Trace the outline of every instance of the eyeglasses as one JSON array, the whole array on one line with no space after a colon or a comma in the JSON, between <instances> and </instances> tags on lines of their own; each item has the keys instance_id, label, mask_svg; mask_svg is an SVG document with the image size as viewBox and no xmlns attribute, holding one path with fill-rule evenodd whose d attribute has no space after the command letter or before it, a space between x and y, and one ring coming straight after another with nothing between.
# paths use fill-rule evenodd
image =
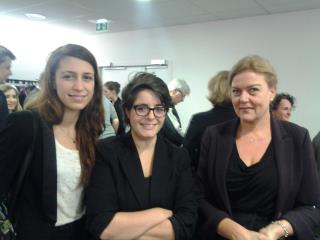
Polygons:
<instances>
[{"instance_id":1,"label":"eyeglasses","mask_svg":"<svg viewBox=\"0 0 320 240\"><path fill-rule=\"evenodd\" d=\"M164 106L160 105L153 107L155 108L151 108L146 104L141 104L137 105L134 105L133 107L135 111L135 113L139 116L144 116L142 117L148 116L151 110L152 110L155 117L161 117L165 116L166 112L166 108Z\"/></svg>"}]
</instances>

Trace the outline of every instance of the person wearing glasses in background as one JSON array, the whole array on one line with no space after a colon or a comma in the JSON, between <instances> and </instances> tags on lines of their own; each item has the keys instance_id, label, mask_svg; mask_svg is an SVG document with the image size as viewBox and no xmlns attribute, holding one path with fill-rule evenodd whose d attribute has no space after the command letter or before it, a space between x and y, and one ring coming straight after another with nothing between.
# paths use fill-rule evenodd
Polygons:
<instances>
[{"instance_id":1,"label":"person wearing glasses in background","mask_svg":"<svg viewBox=\"0 0 320 240\"><path fill-rule=\"evenodd\" d=\"M191 169L188 155L186 151L173 145L158 134L162 126L171 101L167 86L161 79L150 73L137 73L124 89L122 93L123 106L127 123L132 127L129 132L111 139L104 140L97 146L97 161L93 171L91 180L86 193L87 205L87 226L90 232L98 239L179 239L183 240L190 239L193 234L197 217L197 201L195 197Z\"/></svg>"},{"instance_id":2,"label":"person wearing glasses in background","mask_svg":"<svg viewBox=\"0 0 320 240\"><path fill-rule=\"evenodd\" d=\"M190 89L188 85L185 80L181 79L173 79L172 81L168 83L169 92L171 99L171 105L166 116L163 128L162 127L161 133L165 137L171 142L176 145L180 147L182 145L184 138L184 132L183 132L181 123L180 118L176 109L175 106L181 102L183 102L186 96L190 94Z\"/></svg>"}]
</instances>

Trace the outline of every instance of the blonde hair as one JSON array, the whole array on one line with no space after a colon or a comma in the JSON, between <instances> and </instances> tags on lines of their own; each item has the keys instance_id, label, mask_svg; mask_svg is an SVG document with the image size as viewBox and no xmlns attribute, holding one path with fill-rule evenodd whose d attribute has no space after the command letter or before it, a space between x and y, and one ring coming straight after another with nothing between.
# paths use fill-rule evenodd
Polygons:
<instances>
[{"instance_id":1,"label":"blonde hair","mask_svg":"<svg viewBox=\"0 0 320 240\"><path fill-rule=\"evenodd\" d=\"M213 105L218 104L228 103L231 102L230 93L230 86L228 80L229 71L220 71L208 81L208 88L209 92L208 99Z\"/></svg>"},{"instance_id":2,"label":"blonde hair","mask_svg":"<svg viewBox=\"0 0 320 240\"><path fill-rule=\"evenodd\" d=\"M0 91L2 91L5 95L5 91L6 92L10 90L14 90L16 94L17 102L16 106L13 111L13 112L17 112L22 110L22 108L19 102L19 92L15 86L10 84L3 84L1 85L0 86Z\"/></svg>"},{"instance_id":3,"label":"blonde hair","mask_svg":"<svg viewBox=\"0 0 320 240\"><path fill-rule=\"evenodd\" d=\"M239 60L233 67L230 72L229 77L229 84L231 85L233 80L235 76L243 72L247 71L251 71L256 73L263 74L267 83L269 87L276 87L277 83L277 76L275 71L273 67L270 62L266 59L260 56L256 55L249 55Z\"/></svg>"}]
</instances>

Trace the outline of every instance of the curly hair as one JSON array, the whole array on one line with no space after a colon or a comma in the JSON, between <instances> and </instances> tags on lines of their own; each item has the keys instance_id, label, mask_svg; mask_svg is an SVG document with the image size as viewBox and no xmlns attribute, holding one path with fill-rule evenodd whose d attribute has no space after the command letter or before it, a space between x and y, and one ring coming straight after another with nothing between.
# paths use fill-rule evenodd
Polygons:
<instances>
[{"instance_id":1,"label":"curly hair","mask_svg":"<svg viewBox=\"0 0 320 240\"><path fill-rule=\"evenodd\" d=\"M292 108L296 107L295 106L295 98L291 95L287 93L281 93L277 94L271 103L271 110L277 110L280 104L281 100L285 99L289 101L291 104Z\"/></svg>"}]
</instances>

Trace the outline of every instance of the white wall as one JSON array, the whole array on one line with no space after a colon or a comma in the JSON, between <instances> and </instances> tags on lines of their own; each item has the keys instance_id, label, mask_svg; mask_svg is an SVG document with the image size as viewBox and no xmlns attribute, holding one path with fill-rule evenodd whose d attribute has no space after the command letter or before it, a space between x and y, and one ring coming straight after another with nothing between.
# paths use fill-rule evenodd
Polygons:
<instances>
[{"instance_id":1,"label":"white wall","mask_svg":"<svg viewBox=\"0 0 320 240\"><path fill-rule=\"evenodd\" d=\"M4 17L0 17L0 44L10 49L15 55L17 59L12 63L12 70L13 74L10 78L14 79L29 80L36 80L43 70L49 54L58 47L68 43L73 43L87 45L89 37L81 33L71 29L63 28L41 22Z\"/></svg>"},{"instance_id":2,"label":"white wall","mask_svg":"<svg viewBox=\"0 0 320 240\"><path fill-rule=\"evenodd\" d=\"M184 77L189 83L193 92L177 108L182 118L183 127L186 128L192 114L201 111L205 111L211 107L206 98L207 91L206 87L208 79L218 71L224 69L228 69L238 60L242 57L249 54L259 54L269 59L275 67L280 78L279 90L288 92L297 98L297 107L292 116L292 121L309 129L312 137L320 130L320 116L318 104L319 100L317 92L320 88L317 74L320 52L320 31L318 26L320 21L320 10L309 11L215 22L129 32L100 34L95 36L85 36L70 30L50 30L45 26L39 26L32 28L20 24L19 32L14 35L11 23L5 24L1 19L0 24L0 44L7 46L16 54L17 58L13 66L13 78L24 79L36 79L44 67L45 61L49 53L57 47L66 43L75 43L82 44L94 52L101 66L112 62L117 65L130 64L149 64L151 59L167 59L170 66L169 70L172 77Z\"/></svg>"},{"instance_id":3,"label":"white wall","mask_svg":"<svg viewBox=\"0 0 320 240\"><path fill-rule=\"evenodd\" d=\"M172 27L101 35L95 36L91 47L101 65L111 62L117 65L126 64L149 64L151 59L168 59L172 77L184 77L190 85L192 90L191 95L185 99L184 103L179 104L177 108L182 118L183 128L187 127L192 114L200 111L204 111L212 107L206 99L207 90L206 88L208 79L218 71L224 69L230 69L235 62L244 56L250 54L259 54L269 59L273 64L278 72L279 80L278 90L288 92L297 98L297 107L292 116L292 121L309 129L312 138L320 129L320 117L318 92L320 87L317 71L319 67L320 45L320 30L318 26L320 21L320 10L314 10L301 12L249 18Z\"/></svg>"}]
</instances>

